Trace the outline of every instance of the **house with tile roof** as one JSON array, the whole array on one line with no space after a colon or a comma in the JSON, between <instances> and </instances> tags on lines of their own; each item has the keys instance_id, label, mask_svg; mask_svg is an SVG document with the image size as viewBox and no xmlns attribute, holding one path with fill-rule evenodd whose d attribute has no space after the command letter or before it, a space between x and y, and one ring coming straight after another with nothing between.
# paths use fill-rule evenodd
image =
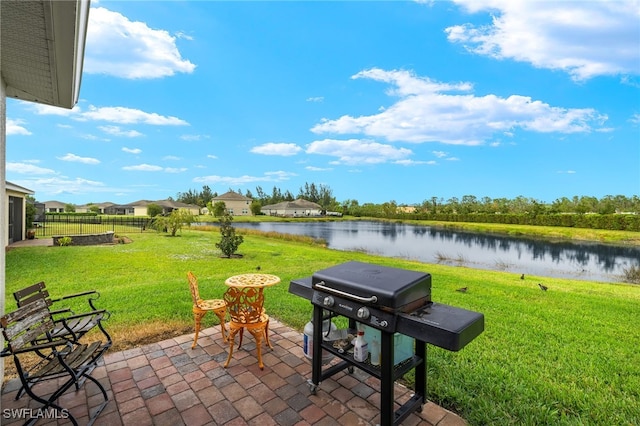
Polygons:
<instances>
[{"instance_id":1,"label":"house with tile roof","mask_svg":"<svg viewBox=\"0 0 640 426\"><path fill-rule=\"evenodd\" d=\"M224 202L226 210L233 216L248 216L252 215L251 208L251 204L253 201L253 199L242 195L237 193L233 191L228 192L223 194L212 199L212 204L219 202Z\"/></svg>"},{"instance_id":2,"label":"house with tile roof","mask_svg":"<svg viewBox=\"0 0 640 426\"><path fill-rule=\"evenodd\" d=\"M137 216L146 216L148 207L151 204L155 204L161 207L163 215L170 214L173 210L180 209L188 210L192 215L200 215L200 207L196 205L179 202L168 199L163 200L158 200L154 201L146 200L141 200L124 205L116 206L112 206L106 211L111 212L107 214L121 214Z\"/></svg>"},{"instance_id":3,"label":"house with tile roof","mask_svg":"<svg viewBox=\"0 0 640 426\"><path fill-rule=\"evenodd\" d=\"M266 205L261 208L261 212L267 215L276 216L299 217L304 217L321 216L323 213L323 209L319 204L303 199L298 199L293 201L287 201L271 205Z\"/></svg>"}]
</instances>

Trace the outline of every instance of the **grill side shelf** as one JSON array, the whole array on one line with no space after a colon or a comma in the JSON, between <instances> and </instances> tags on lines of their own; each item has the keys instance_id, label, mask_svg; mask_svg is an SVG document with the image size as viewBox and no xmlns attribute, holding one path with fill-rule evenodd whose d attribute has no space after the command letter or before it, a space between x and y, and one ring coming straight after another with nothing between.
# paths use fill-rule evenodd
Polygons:
<instances>
[{"instance_id":1,"label":"grill side shelf","mask_svg":"<svg viewBox=\"0 0 640 426\"><path fill-rule=\"evenodd\" d=\"M348 362L352 366L360 369L379 379L381 378L381 367L382 363L378 366L371 365L369 361L363 362L356 361L351 353L341 353L329 343L323 342L321 347L341 359ZM393 381L397 380L417 366L425 362L422 358L415 355L400 363L393 366ZM322 381L331 375L326 376L322 375Z\"/></svg>"},{"instance_id":2,"label":"grill side shelf","mask_svg":"<svg viewBox=\"0 0 640 426\"><path fill-rule=\"evenodd\" d=\"M397 331L418 340L452 351L458 351L472 341L484 331L484 314L439 303L433 303L430 307L410 314L399 313L397 321Z\"/></svg>"}]
</instances>

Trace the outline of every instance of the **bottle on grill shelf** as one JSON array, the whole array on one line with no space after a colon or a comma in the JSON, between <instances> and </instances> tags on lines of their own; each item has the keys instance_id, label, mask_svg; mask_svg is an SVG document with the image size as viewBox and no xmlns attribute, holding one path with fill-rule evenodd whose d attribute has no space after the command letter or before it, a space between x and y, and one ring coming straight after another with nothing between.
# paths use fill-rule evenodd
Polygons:
<instances>
[{"instance_id":1,"label":"bottle on grill shelf","mask_svg":"<svg viewBox=\"0 0 640 426\"><path fill-rule=\"evenodd\" d=\"M303 350L305 357L312 361L313 358L313 340L314 326L312 321L309 321L305 326L303 333ZM328 335L335 332L337 329L336 325L329 319L323 321L322 326L322 334ZM333 355L329 352L325 350L322 350L322 364L324 365L329 363L333 359Z\"/></svg>"},{"instance_id":2,"label":"bottle on grill shelf","mask_svg":"<svg viewBox=\"0 0 640 426\"><path fill-rule=\"evenodd\" d=\"M359 330L356 337L354 345L354 353L353 351L354 360L360 362L366 362L368 355L368 344L364 338L364 330Z\"/></svg>"},{"instance_id":3,"label":"bottle on grill shelf","mask_svg":"<svg viewBox=\"0 0 640 426\"><path fill-rule=\"evenodd\" d=\"M370 363L375 366L381 365L380 364L380 345L379 343L375 338L372 342L371 346L370 357Z\"/></svg>"}]
</instances>

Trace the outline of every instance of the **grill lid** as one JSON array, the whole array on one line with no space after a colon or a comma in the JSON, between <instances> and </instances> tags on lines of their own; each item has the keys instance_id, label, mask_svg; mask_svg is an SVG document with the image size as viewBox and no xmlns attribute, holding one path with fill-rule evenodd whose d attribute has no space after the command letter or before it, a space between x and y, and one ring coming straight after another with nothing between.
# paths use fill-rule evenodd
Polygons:
<instances>
[{"instance_id":1,"label":"grill lid","mask_svg":"<svg viewBox=\"0 0 640 426\"><path fill-rule=\"evenodd\" d=\"M342 292L348 293L359 298L370 298L374 295L376 300L365 304L397 311L402 310L403 306L420 304L429 301L431 297L431 275L426 273L365 263L353 261L318 271L312 275L312 287L317 290L324 291L316 287L317 284Z\"/></svg>"}]
</instances>

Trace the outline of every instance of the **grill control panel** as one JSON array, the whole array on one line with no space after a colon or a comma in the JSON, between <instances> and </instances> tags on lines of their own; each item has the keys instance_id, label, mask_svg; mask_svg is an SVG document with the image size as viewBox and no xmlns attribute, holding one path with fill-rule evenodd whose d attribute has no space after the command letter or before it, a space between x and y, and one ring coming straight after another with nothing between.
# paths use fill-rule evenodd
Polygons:
<instances>
[{"instance_id":1,"label":"grill control panel","mask_svg":"<svg viewBox=\"0 0 640 426\"><path fill-rule=\"evenodd\" d=\"M342 316L347 317L374 328L388 332L395 332L396 324L396 315L373 307L366 306L355 301L346 299L315 290L313 292L311 302L315 305L321 306L326 310Z\"/></svg>"}]
</instances>

